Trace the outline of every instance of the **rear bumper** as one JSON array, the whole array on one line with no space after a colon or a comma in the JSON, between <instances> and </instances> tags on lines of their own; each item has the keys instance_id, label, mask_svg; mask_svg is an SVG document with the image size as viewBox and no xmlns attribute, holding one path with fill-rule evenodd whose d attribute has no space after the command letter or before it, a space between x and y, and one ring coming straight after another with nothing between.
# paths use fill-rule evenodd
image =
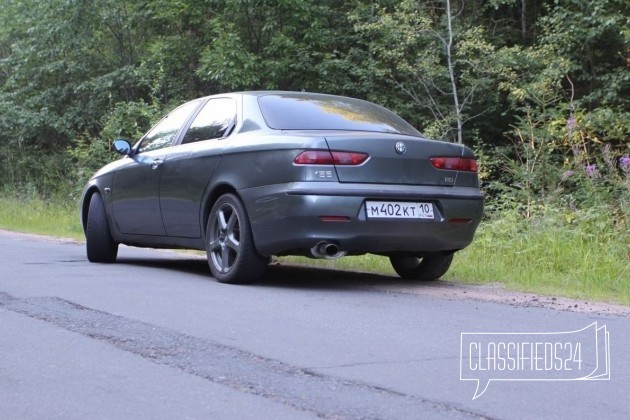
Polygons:
<instances>
[{"instance_id":1,"label":"rear bumper","mask_svg":"<svg viewBox=\"0 0 630 420\"><path fill-rule=\"evenodd\" d=\"M471 243L483 211L483 196L477 188L367 184L345 184L322 182L301 182L252 188L238 191L244 201L251 222L256 248L262 255L273 255L304 252L322 241L338 244L340 250L355 254L368 253L383 254L405 252L418 254L462 249ZM433 203L435 216L433 220L403 219L367 220L364 201L371 199L382 201L417 201ZM347 221L322 221L321 216L337 216L347 217ZM471 219L466 223L461 223L461 219ZM459 223L453 223L453 219L459 219Z\"/></svg>"}]
</instances>

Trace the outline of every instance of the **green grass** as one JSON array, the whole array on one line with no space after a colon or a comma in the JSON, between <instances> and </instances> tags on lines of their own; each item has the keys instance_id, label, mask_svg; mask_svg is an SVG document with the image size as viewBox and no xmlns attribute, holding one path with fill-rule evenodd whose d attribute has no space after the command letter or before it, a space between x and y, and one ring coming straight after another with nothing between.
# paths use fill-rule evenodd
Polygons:
<instances>
[{"instance_id":1,"label":"green grass","mask_svg":"<svg viewBox=\"0 0 630 420\"><path fill-rule=\"evenodd\" d=\"M501 282L511 289L549 295L558 295L581 299L591 299L630 304L630 235L625 231L612 232L608 231L594 232L587 226L578 224L574 226L541 225L518 229L507 220L498 220L481 226L472 245L458 254L454 264L446 277L460 279L468 283L481 284Z\"/></svg>"},{"instance_id":2,"label":"green grass","mask_svg":"<svg viewBox=\"0 0 630 420\"><path fill-rule=\"evenodd\" d=\"M79 240L85 238L79 220L78 202L71 200L67 202L45 200L37 198L22 199L0 196L0 229L75 239Z\"/></svg>"},{"instance_id":3,"label":"green grass","mask_svg":"<svg viewBox=\"0 0 630 420\"><path fill-rule=\"evenodd\" d=\"M443 279L473 284L502 283L509 289L534 293L630 304L630 234L627 229L616 227L610 221L591 214L568 223L558 214L524 222L514 215L509 214L501 219L482 223L472 245L457 254L452 267ZM16 231L77 239L83 239L76 202L59 203L35 199L18 199L0 196L0 228ZM367 255L358 257L346 257L336 261L316 260L299 257L282 257L282 261L328 268L395 275L386 257Z\"/></svg>"}]
</instances>

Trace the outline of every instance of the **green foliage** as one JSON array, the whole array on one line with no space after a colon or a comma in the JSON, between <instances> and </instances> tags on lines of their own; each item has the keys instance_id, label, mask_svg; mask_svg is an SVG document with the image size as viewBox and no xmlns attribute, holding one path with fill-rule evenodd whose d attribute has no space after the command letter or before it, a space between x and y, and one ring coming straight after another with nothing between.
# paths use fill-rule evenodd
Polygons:
<instances>
[{"instance_id":1,"label":"green foliage","mask_svg":"<svg viewBox=\"0 0 630 420\"><path fill-rule=\"evenodd\" d=\"M542 206L538 209L536 218L524 219L519 212L504 211L501 218L485 222L480 227L474 243L456 257L454 266L448 275L472 283L488 283L501 282L511 289L544 294L567 296L580 299L608 300L628 304L630 299L630 251L627 246L630 241L629 228L615 225L608 206L598 206L576 211L547 206Z\"/></svg>"},{"instance_id":2,"label":"green foliage","mask_svg":"<svg viewBox=\"0 0 630 420\"><path fill-rule=\"evenodd\" d=\"M557 56L570 58L570 77L580 84L576 87L578 96L577 100L580 105L588 109L600 106L628 106L630 90L630 74L626 66L628 47L630 40L630 4L625 0L602 0L587 2L576 0L556 0L551 8L548 15L540 20L543 31L541 42L552 47Z\"/></svg>"},{"instance_id":3,"label":"green foliage","mask_svg":"<svg viewBox=\"0 0 630 420\"><path fill-rule=\"evenodd\" d=\"M262 74L260 67L260 60L255 54L247 50L245 44L236 30L234 24L223 23L218 20L217 25L218 32L211 46L205 48L200 58L200 64L196 73L203 79L211 81L228 90L246 90L260 86Z\"/></svg>"},{"instance_id":4,"label":"green foliage","mask_svg":"<svg viewBox=\"0 0 630 420\"><path fill-rule=\"evenodd\" d=\"M136 102L123 102L117 103L111 111L103 117L102 126L101 137L110 141L115 139L122 138L127 139L133 143L139 139L162 115L165 108L156 102L148 104L141 100Z\"/></svg>"},{"instance_id":5,"label":"green foliage","mask_svg":"<svg viewBox=\"0 0 630 420\"><path fill-rule=\"evenodd\" d=\"M9 51L2 63L2 71L6 78L0 90L0 102L12 105L14 117L7 121L9 127L0 127L3 137L10 132L11 136L8 141L21 141L28 145L54 151L65 147L78 131L98 134L102 109L108 106L112 98L118 95L124 96L131 87L131 74L126 66L122 66L107 53L116 40L106 32L105 24L101 21L98 11L87 2L76 0L55 0L50 2L28 1L15 3L15 15L3 17L7 20L12 19L10 26L15 35L7 38L4 48ZM113 6L113 2L105 1L99 3L102 7Z\"/></svg>"},{"instance_id":6,"label":"green foliage","mask_svg":"<svg viewBox=\"0 0 630 420\"><path fill-rule=\"evenodd\" d=\"M142 102L122 102L115 105L112 111L103 118L101 135L97 138L93 138L86 136L81 136L67 149L67 155L73 159L75 168L71 173L75 176L70 180L76 184L73 192L76 197L80 193L84 184L94 172L104 165L119 157L112 152L111 144L113 140L121 138L126 139L133 143L139 139L157 120L161 116L163 109L156 103L149 105Z\"/></svg>"},{"instance_id":7,"label":"green foliage","mask_svg":"<svg viewBox=\"0 0 630 420\"><path fill-rule=\"evenodd\" d=\"M319 90L321 86L329 86L331 81L326 79L330 76L331 62L339 53L339 42L344 39L348 30L344 15L339 15L345 5L335 1L308 2L297 0L242 0L221 2L215 10L221 10L209 22L209 37L199 57L198 76L204 81L212 84L219 90L285 89L290 90Z\"/></svg>"},{"instance_id":8,"label":"green foliage","mask_svg":"<svg viewBox=\"0 0 630 420\"><path fill-rule=\"evenodd\" d=\"M66 150L70 140L82 136L99 139L105 118L121 101L169 104L216 91L248 89L306 89L368 98L394 109L427 134L439 138L452 137L454 126L453 90L445 57L447 35L444 2L393 1L389 0L340 2L333 1L307 2L296 0L184 0L174 1L54 0L47 2L5 0L0 24L0 133L12 133L1 144L18 144L55 151ZM561 102L566 111L580 108L599 116L608 137L625 141L627 130L601 116L613 113L627 122L628 73L625 63L629 36L627 6L622 0L602 0L584 3L576 0L515 2L498 0L482 4L470 0L452 3L454 45L452 64L467 144L505 147L505 137L516 138L510 124L517 125L527 114L544 122L544 110Z\"/></svg>"},{"instance_id":9,"label":"green foliage","mask_svg":"<svg viewBox=\"0 0 630 420\"><path fill-rule=\"evenodd\" d=\"M453 37L452 56L448 56L449 36L446 13L439 4L427 2L403 1L393 5L377 6L371 9L358 8L349 16L360 38L360 44L369 55L369 62L359 56L357 66L370 67L356 72L362 82L370 87L369 98L387 105L397 110L431 138L454 139L458 128L457 119L468 129L465 143L472 144L478 137L479 125L473 125L482 116L497 112L500 99L498 85L512 74L513 70L506 56L510 50L503 46L492 44L486 29L480 26L474 15L464 17L464 10L453 10L451 14L459 16L453 22Z\"/></svg>"},{"instance_id":10,"label":"green foliage","mask_svg":"<svg viewBox=\"0 0 630 420\"><path fill-rule=\"evenodd\" d=\"M60 196L67 197L75 187L72 177L67 176L73 173L73 164L71 158L65 153L57 152L53 154L39 150L25 150L17 148L1 149L0 150L0 176L4 182L1 185L0 190L21 197L40 197L47 198Z\"/></svg>"},{"instance_id":11,"label":"green foliage","mask_svg":"<svg viewBox=\"0 0 630 420\"><path fill-rule=\"evenodd\" d=\"M78 219L77 202L66 197L56 197L52 199L43 199L39 197L32 197L22 196L17 198L12 194L0 194L0 229L6 229L16 231L47 235L78 240L83 239L83 231Z\"/></svg>"},{"instance_id":12,"label":"green foliage","mask_svg":"<svg viewBox=\"0 0 630 420\"><path fill-rule=\"evenodd\" d=\"M513 47L510 51L513 69L500 84L512 111L513 125L505 134L510 143L493 145L500 153L494 154L483 163L491 211L517 209L527 219L539 217L540 210L550 205L570 211L589 208L604 209L614 215L613 223L627 226L630 215L628 211L628 181L619 164L619 159L630 150L628 139L630 124L628 105L622 87L629 76L617 77L623 70L620 45L628 45L626 40L620 42L627 17L616 14L621 3L613 1L593 2L589 3L568 1L557 4L541 22L545 32L533 48ZM594 62L585 62L582 57L604 39L610 40L618 64L602 72L610 63L609 59L597 61L602 66L595 70ZM617 81L606 88L598 87L602 73ZM620 97L605 107L603 98L611 93ZM577 17L569 22L569 16ZM608 213L601 218L607 220Z\"/></svg>"}]
</instances>

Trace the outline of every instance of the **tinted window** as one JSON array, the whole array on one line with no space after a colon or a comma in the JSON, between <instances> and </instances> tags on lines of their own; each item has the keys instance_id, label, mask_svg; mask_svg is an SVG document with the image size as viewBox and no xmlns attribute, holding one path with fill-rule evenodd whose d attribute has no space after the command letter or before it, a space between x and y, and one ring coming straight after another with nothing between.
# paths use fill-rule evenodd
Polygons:
<instances>
[{"instance_id":1,"label":"tinted window","mask_svg":"<svg viewBox=\"0 0 630 420\"><path fill-rule=\"evenodd\" d=\"M170 113L146 134L141 143L139 151L142 152L160 149L161 148L170 146L174 138L181 127L186 121L194 109L198 105L198 101L194 101L185 104L179 107Z\"/></svg>"},{"instance_id":2,"label":"tinted window","mask_svg":"<svg viewBox=\"0 0 630 420\"><path fill-rule=\"evenodd\" d=\"M209 100L193 121L182 141L182 144L223 137L227 134L227 130L231 127L236 117L236 104L234 100L229 98L218 98Z\"/></svg>"},{"instance_id":3,"label":"tinted window","mask_svg":"<svg viewBox=\"0 0 630 420\"><path fill-rule=\"evenodd\" d=\"M269 128L292 130L348 130L382 132L390 132L414 135L419 135L418 131L400 117L388 110L375 104L365 101L349 98L325 95L311 94L273 94L259 97L259 103L264 118Z\"/></svg>"}]
</instances>

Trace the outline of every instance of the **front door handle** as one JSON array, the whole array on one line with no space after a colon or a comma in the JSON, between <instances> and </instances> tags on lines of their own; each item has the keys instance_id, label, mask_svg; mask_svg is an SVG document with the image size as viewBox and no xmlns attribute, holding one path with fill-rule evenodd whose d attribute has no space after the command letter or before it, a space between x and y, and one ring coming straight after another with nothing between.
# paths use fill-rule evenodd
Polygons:
<instances>
[{"instance_id":1,"label":"front door handle","mask_svg":"<svg viewBox=\"0 0 630 420\"><path fill-rule=\"evenodd\" d=\"M163 163L163 160L158 158L154 160L151 165L152 169L155 170Z\"/></svg>"}]
</instances>

